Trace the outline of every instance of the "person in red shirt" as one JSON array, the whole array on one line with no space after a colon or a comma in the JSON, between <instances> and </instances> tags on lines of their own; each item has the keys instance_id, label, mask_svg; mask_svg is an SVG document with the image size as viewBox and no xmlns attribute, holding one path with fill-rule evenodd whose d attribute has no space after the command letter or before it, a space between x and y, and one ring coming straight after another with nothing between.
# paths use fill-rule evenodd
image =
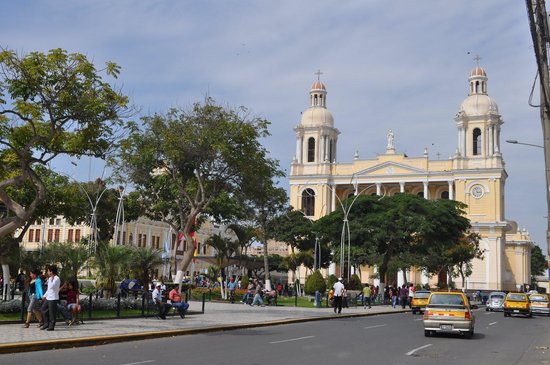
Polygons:
<instances>
[{"instance_id":1,"label":"person in red shirt","mask_svg":"<svg viewBox=\"0 0 550 365\"><path fill-rule=\"evenodd\" d=\"M177 309L179 313L181 318L184 318L186 314L189 307L188 303L183 302L181 294L180 294L178 285L174 285L173 289L169 292L169 298L171 302L172 307L176 308Z\"/></svg>"}]
</instances>

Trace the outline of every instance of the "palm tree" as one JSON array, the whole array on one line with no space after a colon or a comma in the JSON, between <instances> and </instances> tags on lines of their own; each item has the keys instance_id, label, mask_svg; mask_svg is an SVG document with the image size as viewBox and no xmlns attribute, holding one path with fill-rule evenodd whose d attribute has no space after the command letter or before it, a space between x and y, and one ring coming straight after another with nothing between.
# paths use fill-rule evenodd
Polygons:
<instances>
[{"instance_id":1,"label":"palm tree","mask_svg":"<svg viewBox=\"0 0 550 365\"><path fill-rule=\"evenodd\" d=\"M166 260L162 258L162 253L158 250L147 247L132 247L131 252L131 270L135 277L142 282L144 288L147 288L155 268L164 264Z\"/></svg>"},{"instance_id":2,"label":"palm tree","mask_svg":"<svg viewBox=\"0 0 550 365\"><path fill-rule=\"evenodd\" d=\"M132 252L130 248L126 246L112 246L107 243L100 243L97 253L93 260L94 267L98 270L98 282L96 286L101 287L105 292L106 298L110 298L111 295L115 293L116 289L115 281L122 278L122 277L128 270L129 265L134 263L131 262L132 256Z\"/></svg>"},{"instance_id":3,"label":"palm tree","mask_svg":"<svg viewBox=\"0 0 550 365\"><path fill-rule=\"evenodd\" d=\"M230 239L225 237L221 237L221 235L217 234L210 237L204 242L216 250L216 262L219 269L219 274L221 275L221 269L226 266L230 258L234 256L239 250L239 241L233 241ZM224 287L222 282L221 289L221 295L225 300L225 292ZM224 260L226 261L226 265L224 267ZM220 282L222 280L220 277Z\"/></svg>"},{"instance_id":4,"label":"palm tree","mask_svg":"<svg viewBox=\"0 0 550 365\"><path fill-rule=\"evenodd\" d=\"M62 243L58 242L54 242L47 246L44 251L44 258L51 263L57 263L61 268L59 276L63 281L71 277L77 277L78 273L87 261L87 249L82 245L70 242L66 242Z\"/></svg>"}]
</instances>

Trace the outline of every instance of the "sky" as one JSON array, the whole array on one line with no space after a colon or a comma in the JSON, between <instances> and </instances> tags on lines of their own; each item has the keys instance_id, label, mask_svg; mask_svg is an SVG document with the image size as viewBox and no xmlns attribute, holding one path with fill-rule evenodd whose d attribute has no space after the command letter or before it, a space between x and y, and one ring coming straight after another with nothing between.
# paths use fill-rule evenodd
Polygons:
<instances>
[{"instance_id":1,"label":"sky","mask_svg":"<svg viewBox=\"0 0 550 365\"><path fill-rule=\"evenodd\" d=\"M237 0L166 1L128 0L35 1L19 0L2 3L4 17L0 25L0 46L21 53L59 48L86 54L99 67L107 61L114 61L123 68L116 83L140 111L136 117L165 112L172 107L185 108L209 95L222 104L247 107L251 113L267 118L271 123L271 136L262 142L284 170L289 171L295 148L294 128L300 121L300 115L309 105L309 90L318 69L327 88L327 106L335 118L335 127L341 131L338 143L338 162L351 162L356 150L361 158L373 158L385 151L387 130L393 130L397 152L420 157L427 146L432 159L449 158L457 148L457 131L454 118L468 92L468 76L477 54L488 76L488 93L497 103L504 122L501 131L501 151L506 164L506 218L527 229L536 243L545 249L546 209L543 149L504 143L508 139L542 145L542 132L538 108L528 105L537 73L525 2L514 0L417 0L374 1L286 0L273 1ZM82 181L102 175L104 162L81 159L77 167L60 158L55 168ZM539 92L535 87L531 104L538 105Z\"/></svg>"}]
</instances>

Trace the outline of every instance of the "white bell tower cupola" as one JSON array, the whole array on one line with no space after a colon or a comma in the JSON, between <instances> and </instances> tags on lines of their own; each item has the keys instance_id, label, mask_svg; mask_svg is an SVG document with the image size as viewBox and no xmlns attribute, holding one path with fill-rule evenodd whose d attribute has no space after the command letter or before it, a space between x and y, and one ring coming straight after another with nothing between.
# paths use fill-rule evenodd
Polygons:
<instances>
[{"instance_id":1,"label":"white bell tower cupola","mask_svg":"<svg viewBox=\"0 0 550 365\"><path fill-rule=\"evenodd\" d=\"M469 92L468 96L462 103L455 119L458 135L457 158L476 160L487 160L482 163L478 163L479 167L498 167L493 164L501 165L500 142L500 130L503 123L500 116L497 103L488 95L487 74L485 70L478 65L470 71L469 79ZM475 58L479 62L479 56ZM500 161L493 161L497 159Z\"/></svg>"},{"instance_id":2,"label":"white bell tower cupola","mask_svg":"<svg viewBox=\"0 0 550 365\"><path fill-rule=\"evenodd\" d=\"M340 132L334 127L334 119L331 113L327 108L327 92L325 84L319 80L322 73L319 70L316 74L318 79L312 84L309 94L309 107L302 113L300 124L294 129L296 133L296 153L293 160L293 164L304 165L319 165L336 163L337 140Z\"/></svg>"}]
</instances>

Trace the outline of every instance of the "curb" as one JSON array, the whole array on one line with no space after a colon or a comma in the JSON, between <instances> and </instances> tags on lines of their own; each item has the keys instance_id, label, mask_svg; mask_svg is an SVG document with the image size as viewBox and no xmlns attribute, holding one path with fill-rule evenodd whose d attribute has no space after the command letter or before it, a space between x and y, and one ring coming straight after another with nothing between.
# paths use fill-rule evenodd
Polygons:
<instances>
[{"instance_id":1,"label":"curb","mask_svg":"<svg viewBox=\"0 0 550 365\"><path fill-rule=\"evenodd\" d=\"M331 320L343 318L365 317L390 314L411 312L409 308L405 310L396 310L373 313L366 313L346 314L318 317L306 317L291 319L259 322L243 324L215 326L187 329L132 333L126 334L98 336L42 341L12 343L0 345L0 354L4 354L28 352L68 348L92 346L102 345L121 342L127 342L141 340L206 333L272 326L326 320Z\"/></svg>"}]
</instances>

